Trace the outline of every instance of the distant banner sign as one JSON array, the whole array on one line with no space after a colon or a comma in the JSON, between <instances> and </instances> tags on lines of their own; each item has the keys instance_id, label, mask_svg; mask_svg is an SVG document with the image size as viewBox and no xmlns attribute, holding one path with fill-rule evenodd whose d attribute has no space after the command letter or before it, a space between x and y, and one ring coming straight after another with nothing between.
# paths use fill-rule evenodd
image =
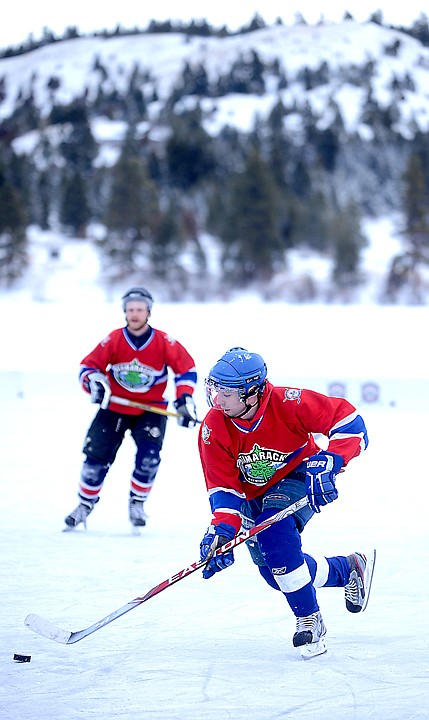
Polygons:
<instances>
[{"instance_id":1,"label":"distant banner sign","mask_svg":"<svg viewBox=\"0 0 429 720\"><path fill-rule=\"evenodd\" d=\"M380 388L379 384L372 382L366 382L361 385L361 398L363 402L368 403L375 403L380 401Z\"/></svg>"},{"instance_id":2,"label":"distant banner sign","mask_svg":"<svg viewBox=\"0 0 429 720\"><path fill-rule=\"evenodd\" d=\"M270 379L273 384L295 388L307 388L329 396L347 399L353 405L358 408L361 403L366 409L394 408L398 410L412 411L429 413L429 369L427 377L373 377L368 380L368 375L361 377L337 377L335 380L328 376L282 376L274 377L270 374Z\"/></svg>"},{"instance_id":3,"label":"distant banner sign","mask_svg":"<svg viewBox=\"0 0 429 720\"><path fill-rule=\"evenodd\" d=\"M327 394L332 397L345 398L347 397L347 389L345 383L336 381L333 381L328 386L328 390Z\"/></svg>"}]
</instances>

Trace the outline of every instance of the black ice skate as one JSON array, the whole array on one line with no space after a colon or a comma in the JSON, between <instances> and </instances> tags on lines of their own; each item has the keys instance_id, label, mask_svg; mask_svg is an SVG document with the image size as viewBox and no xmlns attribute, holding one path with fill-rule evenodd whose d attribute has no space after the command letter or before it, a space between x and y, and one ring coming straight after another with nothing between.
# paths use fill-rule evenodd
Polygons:
<instances>
[{"instance_id":1,"label":"black ice skate","mask_svg":"<svg viewBox=\"0 0 429 720\"><path fill-rule=\"evenodd\" d=\"M135 527L144 527L146 524L147 516L144 509L144 503L145 501L135 497L130 497L129 502L129 517L131 524Z\"/></svg>"},{"instance_id":2,"label":"black ice skate","mask_svg":"<svg viewBox=\"0 0 429 720\"><path fill-rule=\"evenodd\" d=\"M88 516L92 511L97 501L98 503L99 497L93 502L88 500L84 501L82 500L78 506L65 518L65 522L67 527L66 529L73 529L77 527L82 522L86 530L86 520Z\"/></svg>"},{"instance_id":3,"label":"black ice skate","mask_svg":"<svg viewBox=\"0 0 429 720\"><path fill-rule=\"evenodd\" d=\"M296 618L296 631L293 637L293 645L300 649L301 655L305 660L327 652L327 647L325 638L326 632L326 627L323 621L320 610L305 617L300 617Z\"/></svg>"},{"instance_id":4,"label":"black ice skate","mask_svg":"<svg viewBox=\"0 0 429 720\"><path fill-rule=\"evenodd\" d=\"M362 553L356 552L346 557L350 568L349 580L345 588L345 597L346 607L349 612L357 613L365 610L368 602L372 580L376 555L376 551L372 550L367 556Z\"/></svg>"}]
</instances>

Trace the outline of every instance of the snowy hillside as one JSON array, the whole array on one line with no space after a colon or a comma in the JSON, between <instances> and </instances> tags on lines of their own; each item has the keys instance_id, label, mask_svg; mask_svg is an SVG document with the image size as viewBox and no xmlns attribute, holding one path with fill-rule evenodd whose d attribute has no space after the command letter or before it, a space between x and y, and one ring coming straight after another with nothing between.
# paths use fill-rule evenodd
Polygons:
<instances>
[{"instance_id":1,"label":"snowy hillside","mask_svg":"<svg viewBox=\"0 0 429 720\"><path fill-rule=\"evenodd\" d=\"M169 238L179 280L167 299L235 298L235 282L225 284L222 251L235 260L246 255L250 242L244 231L225 241L225 228L213 227L213 217L225 217L225 225L231 228L228 180L251 173L246 164L255 134L261 161L266 164L278 195L266 191L262 228L274 224L274 241L280 245L277 267L273 249L261 292L265 300L424 303L429 295L429 270L424 252L420 257L404 232L404 176L411 156L417 155L421 166L423 194L427 180L425 137L429 130L429 48L407 34L372 22L360 23L350 20L336 24L273 26L229 37L201 37L184 33L146 33L106 38L86 37L55 42L21 55L0 59L0 117L9 176L27 202L25 210L30 219L30 267L23 281L37 299L49 298L62 284L61 269L72 251L72 236L86 239L74 246L79 256L85 247L93 259L82 262L83 282L97 265L99 287L108 282L109 256L106 249L103 268L94 240L108 237L110 230L97 228L113 203L112 177L131 129L142 166L152 168L162 221L169 210L180 220L188 214L188 227L174 227ZM150 251L162 244L152 227L119 226L121 258L117 247L109 248L116 254L115 279L132 272L120 265L135 232L136 246L130 249L137 275L144 268L162 298L163 292L159 269L154 269ZM202 130L195 153L204 169L193 184L193 147L183 161L190 131L185 121L175 136L174 120L194 111ZM350 249L349 238L359 247L359 260L351 270L352 282L339 283L335 271ZM49 287L38 276L45 265L50 269ZM70 202L77 194L83 220ZM172 139L179 155L168 155L168 142ZM388 294L385 287L392 278L398 285ZM359 221L348 223L353 205ZM185 184L173 174L182 167ZM239 80L244 84L241 91L230 90ZM73 118L84 107L84 119ZM415 188L420 179L410 173ZM139 104L128 104L136 95ZM180 231L189 233L184 241Z\"/></svg>"},{"instance_id":2,"label":"snowy hillside","mask_svg":"<svg viewBox=\"0 0 429 720\"><path fill-rule=\"evenodd\" d=\"M362 119L362 105L365 99L365 90L356 81L361 70L371 64L376 67L372 89L373 99L386 107L398 100L399 115L395 124L397 132L408 138L418 129L424 132L429 128L429 49L407 35L372 23L360 24L353 21L347 21L339 24L305 25L286 27L277 25L250 33L226 38L203 38L186 36L182 34L147 34L106 39L96 38L80 38L50 45L24 55L0 60L0 75L3 79L3 99L0 105L0 119L9 117L22 100L31 95L43 116L47 117L54 104L67 105L77 98L85 96L88 102L94 101L99 89L126 92L132 74L137 66L147 78L144 84L144 94L148 99L156 92L158 99L150 104L151 122L160 122L159 112L174 87L180 84L186 64L193 68L204 66L210 82L230 72L233 63L256 52L264 64L278 62L287 79L288 87L281 89L274 73L270 81L271 89L262 96L229 96L203 101L207 131L216 134L226 124L247 132L252 128L257 116L266 118L275 103L282 99L284 106L301 110L307 102L319 116L320 129L331 124L334 105L338 107L348 133L358 132L365 139L370 139L371 132ZM303 70L319 70L325 63L328 69L326 80L320 87L305 91L302 80ZM298 136L301 130L298 116L291 112L287 121L291 133ZM142 126L142 133L150 129Z\"/></svg>"}]
</instances>

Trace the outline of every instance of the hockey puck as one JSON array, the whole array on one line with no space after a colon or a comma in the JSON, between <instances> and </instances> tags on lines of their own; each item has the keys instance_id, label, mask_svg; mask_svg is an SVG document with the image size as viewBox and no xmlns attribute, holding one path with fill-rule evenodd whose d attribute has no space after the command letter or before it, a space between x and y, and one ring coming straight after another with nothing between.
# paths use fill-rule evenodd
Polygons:
<instances>
[{"instance_id":1,"label":"hockey puck","mask_svg":"<svg viewBox=\"0 0 429 720\"><path fill-rule=\"evenodd\" d=\"M17 654L15 653L13 657L13 660L19 663L27 663L31 661L31 655L27 655Z\"/></svg>"}]
</instances>

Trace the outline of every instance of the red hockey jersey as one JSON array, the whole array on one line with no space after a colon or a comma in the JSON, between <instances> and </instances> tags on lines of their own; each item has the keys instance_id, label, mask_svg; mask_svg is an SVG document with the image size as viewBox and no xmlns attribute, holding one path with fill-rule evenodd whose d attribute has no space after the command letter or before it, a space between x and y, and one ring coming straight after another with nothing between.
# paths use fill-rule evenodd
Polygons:
<instances>
[{"instance_id":1,"label":"red hockey jersey","mask_svg":"<svg viewBox=\"0 0 429 720\"><path fill-rule=\"evenodd\" d=\"M80 380L84 389L88 391L86 380L89 374L94 371L99 371L108 375L112 394L127 399L166 408L168 401L164 396L168 380L168 367L173 371L176 388L176 398L185 393L193 394L197 379L194 360L183 346L165 332L150 327L150 331L143 345L139 349L135 346L124 328L115 329L105 338L82 361L80 371ZM109 409L126 414L141 414L142 410L110 402Z\"/></svg>"},{"instance_id":2,"label":"red hockey jersey","mask_svg":"<svg viewBox=\"0 0 429 720\"><path fill-rule=\"evenodd\" d=\"M213 515L213 523L226 522L239 530L241 522L240 509L243 500L257 497L264 494L267 489L284 477L306 459L320 450L313 437L313 433L322 434L329 439L328 450L343 457L345 465L365 449L368 442L364 421L353 406L345 399L329 397L313 391L274 386L267 382L259 409L251 421L228 418L220 409L211 409L206 416L199 431L199 450Z\"/></svg>"}]
</instances>

